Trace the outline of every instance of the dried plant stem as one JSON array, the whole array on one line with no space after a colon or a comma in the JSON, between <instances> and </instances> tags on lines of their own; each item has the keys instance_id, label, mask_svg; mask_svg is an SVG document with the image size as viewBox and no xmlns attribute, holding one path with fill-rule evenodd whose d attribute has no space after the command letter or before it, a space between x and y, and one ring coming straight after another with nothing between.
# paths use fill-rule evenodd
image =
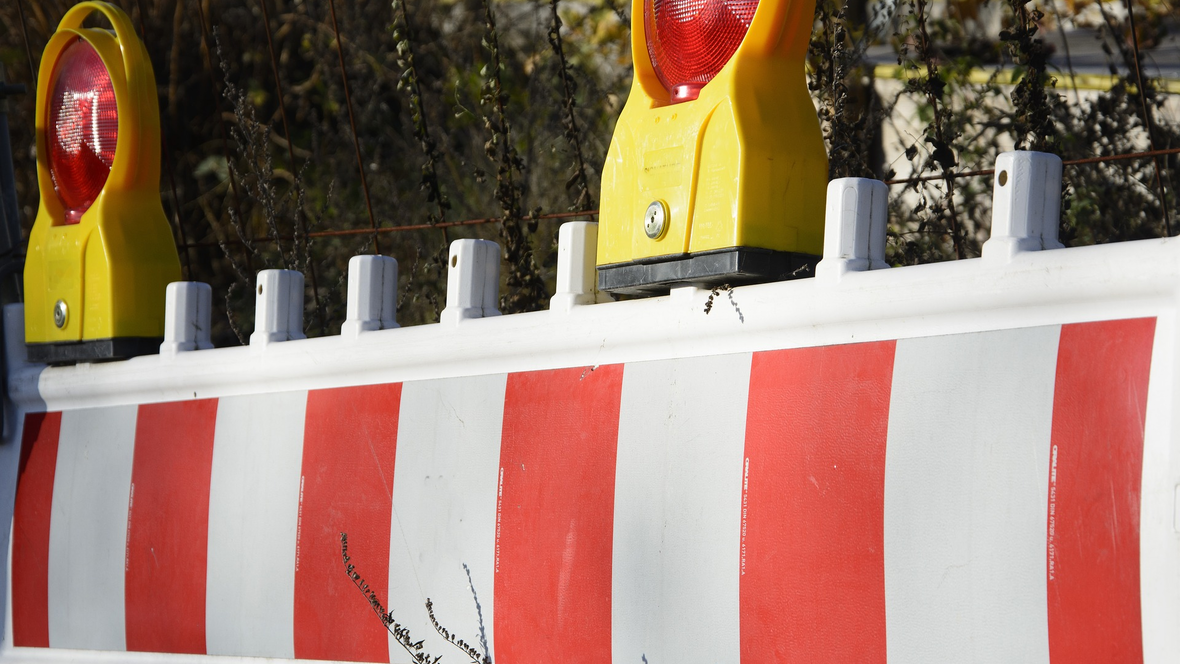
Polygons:
<instances>
[{"instance_id":1,"label":"dried plant stem","mask_svg":"<svg viewBox=\"0 0 1180 664\"><path fill-rule=\"evenodd\" d=\"M468 580L468 586L472 594L477 614L480 642L484 658L490 660L490 656L482 610L478 595L476 591L470 568L466 563L462 563L462 565Z\"/></svg>"},{"instance_id":2,"label":"dried plant stem","mask_svg":"<svg viewBox=\"0 0 1180 664\"><path fill-rule=\"evenodd\" d=\"M485 144L486 153L496 166L496 197L501 207L503 220L500 233L509 266L506 282L508 289L501 306L506 314L538 309L547 298L547 291L539 275L533 254L521 223L525 216L523 210L523 190L517 179L518 174L523 177L524 165L513 144L506 106L508 96L503 87L502 74L503 68L494 14L490 0L482 0L485 22L483 45L489 54L489 62L485 65L481 104L485 109L484 124L491 137ZM537 227L534 213L529 219L531 232Z\"/></svg>"},{"instance_id":3,"label":"dried plant stem","mask_svg":"<svg viewBox=\"0 0 1180 664\"><path fill-rule=\"evenodd\" d=\"M587 174L587 169L581 144L581 135L576 114L576 83L572 78L569 63L565 56L563 43L560 32L563 24L558 13L558 0L549 0L551 15L551 22L548 34L549 42L558 60L558 72L563 94L562 111L563 134L574 156L573 175L566 183L566 191L576 191L570 210L581 209L594 206Z\"/></svg>"},{"instance_id":4,"label":"dried plant stem","mask_svg":"<svg viewBox=\"0 0 1180 664\"><path fill-rule=\"evenodd\" d=\"M238 282L231 282L226 292L225 299L225 309L228 323L231 330L241 345L245 345L246 341L245 337L239 328L235 320L233 312L232 299L234 293L238 286Z\"/></svg>"},{"instance_id":5,"label":"dried plant stem","mask_svg":"<svg viewBox=\"0 0 1180 664\"><path fill-rule=\"evenodd\" d=\"M395 18L393 32L398 58L397 63L403 70L398 82L398 88L405 91L410 103L415 137L424 156L421 172L420 188L426 192L428 202L434 202L435 211L428 216L428 223L444 222L451 205L439 181L436 165L442 160L437 144L430 133L424 106L419 74L415 60L414 45L415 34L404 0L392 0ZM444 241L448 238L444 229Z\"/></svg>"},{"instance_id":6,"label":"dried plant stem","mask_svg":"<svg viewBox=\"0 0 1180 664\"><path fill-rule=\"evenodd\" d=\"M169 117L174 120L178 113L179 89L181 81L180 66L181 62L180 55L183 41L180 37L182 33L184 10L184 0L177 0L174 8L172 30L173 37L171 50L169 56L168 109Z\"/></svg>"},{"instance_id":7,"label":"dried plant stem","mask_svg":"<svg viewBox=\"0 0 1180 664\"><path fill-rule=\"evenodd\" d=\"M432 252L429 261L421 262L422 250L420 246L415 247L415 260L405 287L407 295L415 285L420 266L423 271L444 268L450 240L448 226L445 222L451 203L441 184L437 168L444 160L429 127L415 54L416 35L405 0L393 0L392 4L394 17L392 33L396 48L397 64L402 70L397 83L397 88L408 96L414 136L423 155L423 160L420 170L419 188L426 194L428 203L433 203L433 210L426 214L426 225L430 227L438 226L441 246L437 252ZM430 303L436 319L439 313L437 286L432 281L421 296Z\"/></svg>"},{"instance_id":8,"label":"dried plant stem","mask_svg":"<svg viewBox=\"0 0 1180 664\"><path fill-rule=\"evenodd\" d=\"M231 187L232 195L231 206L237 216L241 217L239 183L235 172L229 166L231 160L229 152L229 139L226 132L221 96L216 83L216 70L212 61L212 48L210 43L207 21L203 5L201 0L196 0L194 4L197 10L202 37L202 47L205 57L205 62L209 75L213 99L217 117L216 122L221 138L222 153L227 165L227 172ZM244 245L244 254L248 270L253 273L253 249L248 243ZM231 264L237 263L227 254ZM223 244L223 251L227 251Z\"/></svg>"},{"instance_id":9,"label":"dried plant stem","mask_svg":"<svg viewBox=\"0 0 1180 664\"><path fill-rule=\"evenodd\" d=\"M1148 135L1149 147L1152 151L1156 150L1155 135L1154 127L1147 98L1147 91L1141 69L1141 56L1134 14L1134 8L1131 0L1123 0L1127 11L1132 40L1134 72L1140 100L1144 125ZM1159 196L1165 230L1168 237L1172 235L1170 216L1166 193L1161 174L1161 168L1158 157L1153 157L1154 173Z\"/></svg>"},{"instance_id":10,"label":"dried plant stem","mask_svg":"<svg viewBox=\"0 0 1180 664\"><path fill-rule=\"evenodd\" d=\"M1053 13L1059 38L1063 46L1065 60L1070 77L1070 82L1075 103L1080 103L1081 98L1078 91L1077 82L1078 78L1073 65L1071 53L1061 14L1055 1L1047 4Z\"/></svg>"},{"instance_id":11,"label":"dried plant stem","mask_svg":"<svg viewBox=\"0 0 1180 664\"><path fill-rule=\"evenodd\" d=\"M291 138L290 126L287 117L282 84L279 70L278 61L274 48L270 24L271 22L267 0L258 0L263 12L264 22L263 26L276 87L276 93L281 118L283 123L284 137L286 141L289 158L289 167L293 172L295 168L295 160Z\"/></svg>"},{"instance_id":12,"label":"dried plant stem","mask_svg":"<svg viewBox=\"0 0 1180 664\"><path fill-rule=\"evenodd\" d=\"M853 47L846 26L849 22L847 4L834 14L832 0L819 0L816 5L815 20L818 25L808 45L808 59L812 70L808 78L808 88L818 101L818 114L829 155L829 179L844 177L874 177L869 161L869 155L865 148L871 141L866 131L872 112L867 103L859 109L850 90L850 81L858 81L857 66L863 56L864 42Z\"/></svg>"},{"instance_id":13,"label":"dried plant stem","mask_svg":"<svg viewBox=\"0 0 1180 664\"><path fill-rule=\"evenodd\" d=\"M1048 55L1041 39L1036 37L1039 22L1045 15L1038 9L1029 10L1026 0L1007 0L1013 15L1012 25L1000 33L1000 40L1007 44L1016 63L1026 70L1012 93L1013 111L1012 131L1015 136L1015 149L1027 149L1045 152L1056 152L1056 130L1050 105L1050 96L1046 90L1056 82L1047 73Z\"/></svg>"},{"instance_id":14,"label":"dried plant stem","mask_svg":"<svg viewBox=\"0 0 1180 664\"><path fill-rule=\"evenodd\" d=\"M953 169L956 164L956 159L947 132L942 101L945 85L939 74L938 65L927 29L927 0L913 0L914 13L918 30L916 36L918 57L926 65L926 77L922 88L933 115L933 125L927 129L928 134L933 128L933 136L928 139L934 149L932 158L941 168L946 189L945 197L951 238L956 258L961 259L965 257L962 238L958 222L953 189Z\"/></svg>"},{"instance_id":15,"label":"dried plant stem","mask_svg":"<svg viewBox=\"0 0 1180 664\"><path fill-rule=\"evenodd\" d=\"M177 231L178 247L187 247L188 242L180 215L180 207L175 180L173 159L167 139L167 132L161 128L160 137L165 173L168 180L173 211L173 220ZM141 0L136 0L139 12L139 20L140 36L146 44L146 29L144 21L145 14ZM185 272L190 275L192 274L191 256L186 248L183 253Z\"/></svg>"},{"instance_id":16,"label":"dried plant stem","mask_svg":"<svg viewBox=\"0 0 1180 664\"><path fill-rule=\"evenodd\" d=\"M441 660L441 655L432 658L424 649L422 640L414 641L410 634L409 629L395 620L391 611L386 611L375 591L366 583L356 570L355 566L351 564L351 558L348 554L348 547L347 534L342 532L340 536L342 559L347 576L363 595L374 612L380 619L384 627L391 633L402 648L412 657L415 662L435 664Z\"/></svg>"},{"instance_id":17,"label":"dried plant stem","mask_svg":"<svg viewBox=\"0 0 1180 664\"><path fill-rule=\"evenodd\" d=\"M329 5L338 56L341 75L349 121L354 141L358 170L370 223L373 232L374 254L381 254L376 221L373 210L363 160L362 151L351 99L350 86L346 67L342 41L337 21L335 6L335 0L329 0Z\"/></svg>"},{"instance_id":18,"label":"dried plant stem","mask_svg":"<svg viewBox=\"0 0 1180 664\"><path fill-rule=\"evenodd\" d=\"M436 631L450 644L456 647L462 652L475 664L491 664L491 659L485 655L482 655L473 647L460 638L453 634L439 623L435 616L432 602L428 597L425 604L428 614L429 620Z\"/></svg>"},{"instance_id":19,"label":"dried plant stem","mask_svg":"<svg viewBox=\"0 0 1180 664\"><path fill-rule=\"evenodd\" d=\"M35 63L29 41L27 23L24 13L23 0L16 0L16 4L18 12L19 21L21 25L23 42L30 72L30 80L32 83L32 89L36 90L37 82L37 75Z\"/></svg>"},{"instance_id":20,"label":"dried plant stem","mask_svg":"<svg viewBox=\"0 0 1180 664\"><path fill-rule=\"evenodd\" d=\"M291 172L296 173L294 149L291 130L287 114L278 62L273 43L270 24L270 18L267 0L258 0L263 12L265 34L276 87L276 95L281 116ZM319 300L318 279L314 261L310 260L310 244L300 245L297 240L292 249L293 257L292 263L296 260L294 256L300 253L304 253L309 257L306 261L309 267L311 287L315 309L320 318L321 328L326 332L326 322ZM301 227L302 235L307 236L307 227ZM293 191L294 196L298 198L299 194ZM297 181L295 189L299 189Z\"/></svg>"}]
</instances>

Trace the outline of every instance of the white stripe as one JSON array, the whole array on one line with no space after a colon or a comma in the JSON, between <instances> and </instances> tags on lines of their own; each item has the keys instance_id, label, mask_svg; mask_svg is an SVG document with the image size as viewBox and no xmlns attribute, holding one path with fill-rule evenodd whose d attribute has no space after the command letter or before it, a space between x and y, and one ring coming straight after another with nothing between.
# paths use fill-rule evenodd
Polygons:
<instances>
[{"instance_id":1,"label":"white stripe","mask_svg":"<svg viewBox=\"0 0 1180 664\"><path fill-rule=\"evenodd\" d=\"M898 341L895 361L885 466L884 522L887 655L889 662L1048 662L1046 574L1046 531L1049 454L1059 327L1052 326Z\"/></svg>"},{"instance_id":2,"label":"white stripe","mask_svg":"<svg viewBox=\"0 0 1180 664\"><path fill-rule=\"evenodd\" d=\"M50 647L125 650L125 609L124 604L126 544L137 411L136 405L115 407L64 412L62 417L54 484L49 542L48 583L49 640Z\"/></svg>"},{"instance_id":3,"label":"white stripe","mask_svg":"<svg viewBox=\"0 0 1180 664\"><path fill-rule=\"evenodd\" d=\"M3 572L6 582L4 596L4 604L5 610L3 624L3 641L0 645L0 650L6 650L13 646L13 635L12 576L13 532L14 528L10 526L8 544L6 549L7 555Z\"/></svg>"},{"instance_id":4,"label":"white stripe","mask_svg":"<svg viewBox=\"0 0 1180 664\"><path fill-rule=\"evenodd\" d=\"M1144 662L1174 662L1180 650L1180 571L1180 446L1177 442L1174 414L1180 413L1180 391L1176 388L1180 375L1180 359L1176 353L1176 316L1168 315L1157 319L1152 355L1150 379L1146 405L1141 493L1140 544L1140 582Z\"/></svg>"},{"instance_id":5,"label":"white stripe","mask_svg":"<svg viewBox=\"0 0 1180 664\"><path fill-rule=\"evenodd\" d=\"M6 410L3 417L11 417L11 433L8 439L9 444L0 444L0 485L9 488L0 494L0 516L0 525L7 521L8 527L0 526L0 550L5 551L3 572L0 572L0 596L4 597L3 609L0 615L0 651L12 644L11 576L13 520L16 489L19 470L19 460L22 446L25 413L17 411Z\"/></svg>"},{"instance_id":6,"label":"white stripe","mask_svg":"<svg viewBox=\"0 0 1180 664\"><path fill-rule=\"evenodd\" d=\"M426 640L426 650L436 656L450 653L443 661L459 655L442 642L430 624L424 604L429 596L440 624L480 651L480 612L489 653L494 655L493 626L493 577L498 476L506 375L496 375L407 383L403 384L394 475L393 509L391 529L388 606L393 610L395 619L409 627L414 638ZM409 656L391 637L389 647L392 662L409 662ZM478 613L463 564L469 567L481 608Z\"/></svg>"},{"instance_id":7,"label":"white stripe","mask_svg":"<svg viewBox=\"0 0 1180 664\"><path fill-rule=\"evenodd\" d=\"M223 398L218 403L210 484L206 605L206 645L208 654L282 657L293 658L294 572L304 428L307 392L297 392Z\"/></svg>"},{"instance_id":8,"label":"white stripe","mask_svg":"<svg viewBox=\"0 0 1180 664\"><path fill-rule=\"evenodd\" d=\"M744 354L626 364L622 386L617 457L613 546L612 651L615 662L737 662L739 657L739 555L742 469L751 354Z\"/></svg>"}]
</instances>

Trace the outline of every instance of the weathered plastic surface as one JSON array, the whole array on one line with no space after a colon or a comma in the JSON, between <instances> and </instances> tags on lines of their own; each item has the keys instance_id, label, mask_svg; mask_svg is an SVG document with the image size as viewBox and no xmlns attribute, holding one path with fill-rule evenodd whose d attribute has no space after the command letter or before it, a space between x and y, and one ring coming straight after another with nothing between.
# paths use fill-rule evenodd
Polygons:
<instances>
[{"instance_id":1,"label":"weathered plastic surface","mask_svg":"<svg viewBox=\"0 0 1180 664\"><path fill-rule=\"evenodd\" d=\"M20 412L0 451L5 488L18 474L2 662L184 662L176 653L358 661L409 661L346 577L339 550L343 531L356 569L432 654L462 660L431 628L423 603L430 597L439 622L479 649L482 635L495 662L1175 662L1180 651L1180 438L1176 430L1180 240L1044 251L1006 250L979 261L864 271L845 263L836 278L751 286L716 294L689 288L659 298L603 304L565 303L551 311L274 343L258 348L201 350L103 365L13 368L9 379ZM8 310L7 330L20 332L19 308Z\"/></svg>"}]
</instances>

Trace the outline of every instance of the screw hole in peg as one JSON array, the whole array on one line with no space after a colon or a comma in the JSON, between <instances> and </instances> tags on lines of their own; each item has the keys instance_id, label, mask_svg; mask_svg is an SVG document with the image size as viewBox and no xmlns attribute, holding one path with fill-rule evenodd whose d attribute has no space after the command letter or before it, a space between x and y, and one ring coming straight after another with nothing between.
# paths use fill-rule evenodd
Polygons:
<instances>
[{"instance_id":1,"label":"screw hole in peg","mask_svg":"<svg viewBox=\"0 0 1180 664\"><path fill-rule=\"evenodd\" d=\"M451 259L451 267L453 268L457 266L457 256L452 256Z\"/></svg>"},{"instance_id":2,"label":"screw hole in peg","mask_svg":"<svg viewBox=\"0 0 1180 664\"><path fill-rule=\"evenodd\" d=\"M263 292L263 286L260 284L259 283L257 291L260 296Z\"/></svg>"},{"instance_id":3,"label":"screw hole in peg","mask_svg":"<svg viewBox=\"0 0 1180 664\"><path fill-rule=\"evenodd\" d=\"M1008 175L1006 170L1001 170L998 176L998 182L1000 186L1006 186L1008 179Z\"/></svg>"}]
</instances>

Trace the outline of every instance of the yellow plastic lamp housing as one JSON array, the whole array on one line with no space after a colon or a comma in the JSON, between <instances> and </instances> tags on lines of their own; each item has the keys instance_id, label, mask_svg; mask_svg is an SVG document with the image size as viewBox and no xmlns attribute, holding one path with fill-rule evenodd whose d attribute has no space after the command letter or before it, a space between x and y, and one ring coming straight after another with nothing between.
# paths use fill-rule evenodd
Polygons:
<instances>
[{"instance_id":1,"label":"yellow plastic lamp housing","mask_svg":"<svg viewBox=\"0 0 1180 664\"><path fill-rule=\"evenodd\" d=\"M162 339L166 284L180 279L179 259L159 195L160 167L160 125L154 73L144 46L123 11L106 2L82 2L69 10L45 48L39 72L35 119L40 206L29 240L24 276L26 341L30 361L56 363L112 359L156 352ZM82 27L84 20L94 12L103 14L114 30Z\"/></svg>"},{"instance_id":2,"label":"yellow plastic lamp housing","mask_svg":"<svg viewBox=\"0 0 1180 664\"><path fill-rule=\"evenodd\" d=\"M781 279L800 274L822 254L827 158L815 110L805 85L805 57L813 20L814 0L660 0L632 0L632 51L635 73L630 95L617 123L603 170L597 258L600 289L620 293L657 293L679 284L706 286ZM712 46L708 31L703 39L677 39L676 29L697 20L709 30L745 28L744 37L716 74L678 80L677 48L700 50ZM669 35L656 33L662 25Z\"/></svg>"}]
</instances>

